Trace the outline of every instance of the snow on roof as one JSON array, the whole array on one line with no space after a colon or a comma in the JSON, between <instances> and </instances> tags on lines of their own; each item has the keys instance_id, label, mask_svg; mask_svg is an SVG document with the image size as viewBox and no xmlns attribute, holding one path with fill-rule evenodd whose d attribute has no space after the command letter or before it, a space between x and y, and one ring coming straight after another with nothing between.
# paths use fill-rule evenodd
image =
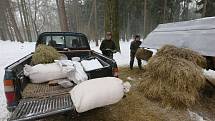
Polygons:
<instances>
[{"instance_id":1,"label":"snow on roof","mask_svg":"<svg viewBox=\"0 0 215 121\"><path fill-rule=\"evenodd\" d=\"M149 48L158 49L167 44L174 45L178 47L188 48L198 52L203 55L208 56L215 56L215 17L207 17L209 18L205 18L188 21L180 22L173 23L161 24L145 38L141 46L141 47L145 47Z\"/></svg>"}]
</instances>

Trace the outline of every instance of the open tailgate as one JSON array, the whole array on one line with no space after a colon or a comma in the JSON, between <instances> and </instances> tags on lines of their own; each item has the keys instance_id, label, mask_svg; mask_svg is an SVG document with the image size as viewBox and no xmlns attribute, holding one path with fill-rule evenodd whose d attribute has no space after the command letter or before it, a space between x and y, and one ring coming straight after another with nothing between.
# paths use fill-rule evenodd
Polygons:
<instances>
[{"instance_id":1,"label":"open tailgate","mask_svg":"<svg viewBox=\"0 0 215 121\"><path fill-rule=\"evenodd\" d=\"M69 94L65 94L67 95L60 95L52 97L45 97L40 99L36 98L38 99L24 99L20 101L20 102L13 113L12 114L10 119L8 120L11 121L23 121L39 119L45 117L49 116L54 114L61 113L74 110L73 104L71 98Z\"/></svg>"}]
</instances>

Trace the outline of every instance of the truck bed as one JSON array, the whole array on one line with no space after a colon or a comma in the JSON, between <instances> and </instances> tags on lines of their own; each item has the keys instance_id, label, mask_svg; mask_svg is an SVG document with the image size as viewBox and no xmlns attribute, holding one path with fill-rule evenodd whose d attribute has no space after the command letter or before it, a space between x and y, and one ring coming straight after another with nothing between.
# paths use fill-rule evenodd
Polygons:
<instances>
[{"instance_id":1,"label":"truck bed","mask_svg":"<svg viewBox=\"0 0 215 121\"><path fill-rule=\"evenodd\" d=\"M13 113L9 120L10 121L19 121L34 120L49 116L58 113L64 113L67 111L71 111L75 109L72 102L71 98L69 94L65 94L67 95L59 95L51 97L44 97L39 99L37 98L32 98L22 99L18 105L16 109Z\"/></svg>"},{"instance_id":2,"label":"truck bed","mask_svg":"<svg viewBox=\"0 0 215 121\"><path fill-rule=\"evenodd\" d=\"M22 93L22 98L20 102L15 110L12 114L11 119L10 117L9 121L23 121L36 119L46 117L50 115L63 112L70 111L74 109L71 98L69 92L73 87L69 88L64 88L59 85L53 86L48 85L48 83L38 84L28 83Z\"/></svg>"},{"instance_id":3,"label":"truck bed","mask_svg":"<svg viewBox=\"0 0 215 121\"><path fill-rule=\"evenodd\" d=\"M58 95L62 95L68 93L73 87L68 88L64 88L59 85L55 86L49 86L48 83L38 84L29 83L25 88L22 93L22 97L23 99L28 98L35 98L48 97Z\"/></svg>"}]
</instances>

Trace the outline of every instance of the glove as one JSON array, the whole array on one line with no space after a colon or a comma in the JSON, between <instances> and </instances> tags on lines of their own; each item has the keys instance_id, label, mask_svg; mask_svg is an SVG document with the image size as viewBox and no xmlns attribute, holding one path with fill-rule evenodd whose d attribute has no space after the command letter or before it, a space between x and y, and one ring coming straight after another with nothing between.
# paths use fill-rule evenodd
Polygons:
<instances>
[{"instance_id":1,"label":"glove","mask_svg":"<svg viewBox=\"0 0 215 121\"><path fill-rule=\"evenodd\" d=\"M116 50L112 50L113 53L116 53L118 51Z\"/></svg>"},{"instance_id":2,"label":"glove","mask_svg":"<svg viewBox=\"0 0 215 121\"><path fill-rule=\"evenodd\" d=\"M118 50L113 50L108 48L104 50L109 51L111 52L114 53L118 52L116 51Z\"/></svg>"},{"instance_id":3,"label":"glove","mask_svg":"<svg viewBox=\"0 0 215 121\"><path fill-rule=\"evenodd\" d=\"M107 48L107 49L104 50L108 51L113 51L111 49Z\"/></svg>"}]
</instances>

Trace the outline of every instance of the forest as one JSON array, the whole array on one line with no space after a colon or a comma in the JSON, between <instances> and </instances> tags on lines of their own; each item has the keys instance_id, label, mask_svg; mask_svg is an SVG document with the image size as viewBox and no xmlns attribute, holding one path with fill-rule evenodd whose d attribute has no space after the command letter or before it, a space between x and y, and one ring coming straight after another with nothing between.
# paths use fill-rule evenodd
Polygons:
<instances>
[{"instance_id":1,"label":"forest","mask_svg":"<svg viewBox=\"0 0 215 121\"><path fill-rule=\"evenodd\" d=\"M0 0L0 7L1 13L0 22L0 39L5 40L18 41L22 42L27 41L36 41L38 35L43 32L70 31L83 33L87 35L89 40L95 40L98 46L98 40L104 39L105 32L109 31L113 32L113 38L117 43L121 38L123 41L131 39L133 34L140 34L142 39L155 28L156 28L158 24L190 20L205 17L215 16L215 0Z\"/></svg>"}]
</instances>

